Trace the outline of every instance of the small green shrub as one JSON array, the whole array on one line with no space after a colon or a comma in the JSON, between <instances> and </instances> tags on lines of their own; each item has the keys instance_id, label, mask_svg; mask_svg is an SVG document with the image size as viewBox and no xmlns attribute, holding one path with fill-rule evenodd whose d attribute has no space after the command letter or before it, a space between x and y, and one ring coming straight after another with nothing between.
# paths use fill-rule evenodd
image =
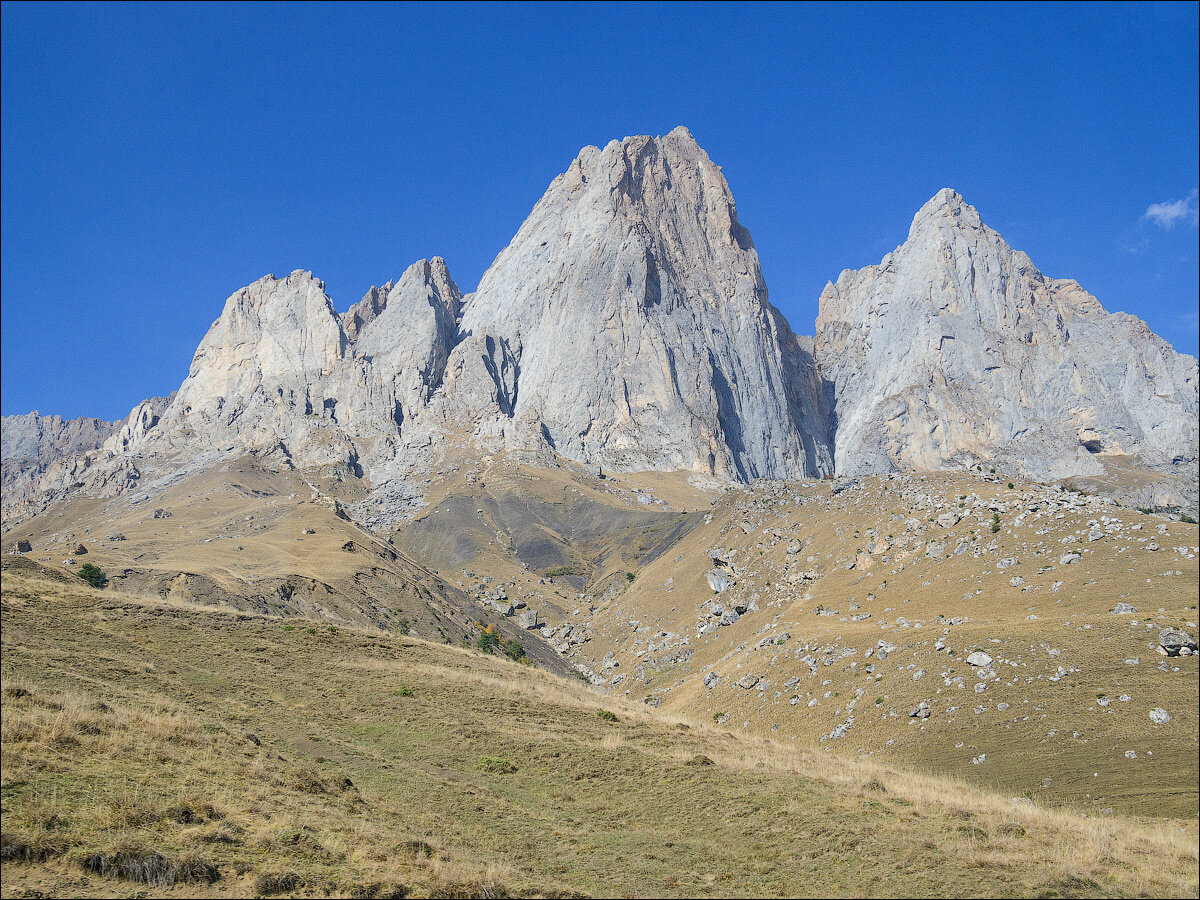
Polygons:
<instances>
[{"instance_id":1,"label":"small green shrub","mask_svg":"<svg viewBox=\"0 0 1200 900\"><path fill-rule=\"evenodd\" d=\"M636 576L632 571L626 571L625 576L627 582L633 582Z\"/></svg>"},{"instance_id":2,"label":"small green shrub","mask_svg":"<svg viewBox=\"0 0 1200 900\"><path fill-rule=\"evenodd\" d=\"M415 695L411 688L405 685L402 685L393 691L393 695L401 697L411 697Z\"/></svg>"},{"instance_id":3,"label":"small green shrub","mask_svg":"<svg viewBox=\"0 0 1200 900\"><path fill-rule=\"evenodd\" d=\"M512 660L518 662L523 661L526 657L526 650L520 642L512 641L504 645L504 653Z\"/></svg>"},{"instance_id":4,"label":"small green shrub","mask_svg":"<svg viewBox=\"0 0 1200 900\"><path fill-rule=\"evenodd\" d=\"M77 574L83 580L96 588L102 588L106 586L108 578L105 572L97 566L91 563L85 563L80 568Z\"/></svg>"},{"instance_id":5,"label":"small green shrub","mask_svg":"<svg viewBox=\"0 0 1200 900\"><path fill-rule=\"evenodd\" d=\"M610 711L606 710L600 710L597 714L598 718L607 722L615 722L619 720L616 715Z\"/></svg>"},{"instance_id":6,"label":"small green shrub","mask_svg":"<svg viewBox=\"0 0 1200 900\"><path fill-rule=\"evenodd\" d=\"M401 618L396 625L396 631L401 635L408 635L411 630L411 624L409 619L405 618Z\"/></svg>"},{"instance_id":7,"label":"small green shrub","mask_svg":"<svg viewBox=\"0 0 1200 900\"><path fill-rule=\"evenodd\" d=\"M511 762L503 758L496 757L480 756L477 765L478 769L489 774L514 774L517 770L517 766Z\"/></svg>"},{"instance_id":8,"label":"small green shrub","mask_svg":"<svg viewBox=\"0 0 1200 900\"><path fill-rule=\"evenodd\" d=\"M485 630L480 632L476 639L476 648L485 653L490 653L499 646L499 637L490 631Z\"/></svg>"}]
</instances>

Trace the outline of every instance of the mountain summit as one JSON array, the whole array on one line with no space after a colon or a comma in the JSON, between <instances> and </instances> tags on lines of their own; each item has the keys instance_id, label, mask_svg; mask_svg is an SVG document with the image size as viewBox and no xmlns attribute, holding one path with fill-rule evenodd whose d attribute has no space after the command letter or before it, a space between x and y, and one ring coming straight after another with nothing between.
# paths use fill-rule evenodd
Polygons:
<instances>
[{"instance_id":1,"label":"mountain summit","mask_svg":"<svg viewBox=\"0 0 1200 900\"><path fill-rule=\"evenodd\" d=\"M845 271L821 293L815 350L823 374L833 383L836 418L835 460L838 472L847 474L939 469L992 461L1041 480L1102 473L1104 458L1128 458L1154 470L1195 478L1197 459L1197 360L1177 353L1141 321L1123 313L1110 314L1075 281L1045 277L1025 253L1012 249L957 192L944 188L916 214L907 240L875 266Z\"/></svg>"},{"instance_id":2,"label":"mountain summit","mask_svg":"<svg viewBox=\"0 0 1200 900\"><path fill-rule=\"evenodd\" d=\"M904 243L875 266L845 271L822 292L815 339L798 338L769 299L756 251L723 174L684 127L662 137L636 136L585 149L551 185L472 293L463 296L442 259L420 260L339 316L320 281L306 271L264 278L232 295L198 349L187 377L174 398L151 400L89 441L64 440L61 453L39 446L37 465L8 459L31 426L19 417L5 418L5 517L28 515L73 491L109 493L236 454L252 453L271 464L362 482L377 509L421 493L449 441L468 442L483 452L512 452L545 466L561 458L617 470L676 470L740 481L960 468L986 462L1042 480L1103 476L1113 465L1154 476L1146 504L1197 506L1197 360L1177 353L1133 316L1109 313L1074 281L1049 278L987 226L958 193L945 188L920 209Z\"/></svg>"},{"instance_id":3,"label":"mountain summit","mask_svg":"<svg viewBox=\"0 0 1200 900\"><path fill-rule=\"evenodd\" d=\"M677 128L665 137L631 137L603 148L587 147L551 185L507 248L501 252L464 308L463 334L490 337L510 355L518 371L512 415L518 424L517 442L530 442L522 427L538 428L552 448L568 457L626 469L687 469L743 479L832 475L832 459L818 379L811 361L783 317L770 303L750 233L739 223L733 198L724 176L685 128Z\"/></svg>"}]
</instances>

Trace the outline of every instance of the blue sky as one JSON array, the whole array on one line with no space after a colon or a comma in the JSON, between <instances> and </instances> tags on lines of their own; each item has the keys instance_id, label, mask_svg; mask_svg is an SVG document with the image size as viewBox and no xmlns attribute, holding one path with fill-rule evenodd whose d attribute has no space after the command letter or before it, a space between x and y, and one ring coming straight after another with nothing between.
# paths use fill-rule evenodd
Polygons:
<instances>
[{"instance_id":1,"label":"blue sky","mask_svg":"<svg viewBox=\"0 0 1200 900\"><path fill-rule=\"evenodd\" d=\"M811 333L820 289L843 269L874 263L903 240L914 212L942 186L954 187L1048 275L1076 278L1108 307L1137 314L1182 351L1197 354L1198 5L534 5L5 5L2 16L2 411L121 417L142 397L170 392L184 379L195 347L232 292L265 274L307 268L323 279L339 311L422 256L443 255L463 291L470 291L550 182L585 145L687 125L725 173L760 254L771 297L799 333Z\"/></svg>"}]
</instances>

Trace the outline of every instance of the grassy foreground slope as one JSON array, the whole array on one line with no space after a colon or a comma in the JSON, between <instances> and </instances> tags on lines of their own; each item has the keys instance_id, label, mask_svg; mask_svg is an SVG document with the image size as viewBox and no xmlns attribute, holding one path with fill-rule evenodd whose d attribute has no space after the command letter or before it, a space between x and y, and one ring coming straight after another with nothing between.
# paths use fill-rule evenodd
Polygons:
<instances>
[{"instance_id":1,"label":"grassy foreground slope","mask_svg":"<svg viewBox=\"0 0 1200 900\"><path fill-rule=\"evenodd\" d=\"M862 762L849 762L658 715L655 711L598 696L586 687L501 659L409 638L131 598L9 569L2 582L4 896L128 896L142 889L158 895L502 896L506 894L638 896L957 895L1196 895L1198 883L1197 823L1092 818L1025 805L963 785Z\"/></svg>"}]
</instances>

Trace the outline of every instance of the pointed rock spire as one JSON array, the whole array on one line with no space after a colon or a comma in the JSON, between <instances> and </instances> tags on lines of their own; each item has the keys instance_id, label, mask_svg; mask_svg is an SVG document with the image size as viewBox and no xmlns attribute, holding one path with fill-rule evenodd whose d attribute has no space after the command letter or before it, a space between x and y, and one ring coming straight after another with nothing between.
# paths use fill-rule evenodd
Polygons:
<instances>
[{"instance_id":1,"label":"pointed rock spire","mask_svg":"<svg viewBox=\"0 0 1200 900\"><path fill-rule=\"evenodd\" d=\"M661 137L639 136L584 150L550 186L508 247L499 254L463 311L463 334L489 337L509 353L516 349L516 391L509 438L517 447L548 443L560 454L614 468L681 468L745 478L813 475L830 472L826 429L814 425L821 399L812 392L811 362L769 300L752 240L740 224L726 179L685 128Z\"/></svg>"}]
</instances>

